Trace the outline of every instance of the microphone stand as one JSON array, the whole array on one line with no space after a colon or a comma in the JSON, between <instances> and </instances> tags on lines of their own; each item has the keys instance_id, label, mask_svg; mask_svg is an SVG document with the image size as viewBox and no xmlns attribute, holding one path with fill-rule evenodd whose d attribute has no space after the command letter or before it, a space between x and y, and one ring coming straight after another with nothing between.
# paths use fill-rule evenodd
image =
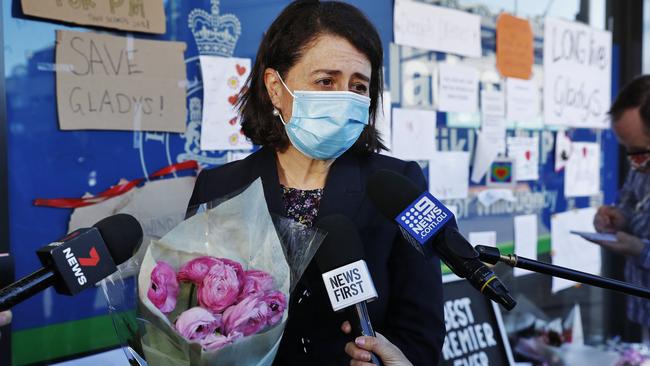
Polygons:
<instances>
[{"instance_id":1,"label":"microphone stand","mask_svg":"<svg viewBox=\"0 0 650 366\"><path fill-rule=\"evenodd\" d=\"M528 270L574 281L602 288L608 289L643 298L650 299L650 290L645 288L634 286L624 282L562 267L522 257L512 254L502 255L498 248L478 245L475 248L479 255L480 260L487 263L494 264L501 262L513 267L523 268Z\"/></svg>"}]
</instances>

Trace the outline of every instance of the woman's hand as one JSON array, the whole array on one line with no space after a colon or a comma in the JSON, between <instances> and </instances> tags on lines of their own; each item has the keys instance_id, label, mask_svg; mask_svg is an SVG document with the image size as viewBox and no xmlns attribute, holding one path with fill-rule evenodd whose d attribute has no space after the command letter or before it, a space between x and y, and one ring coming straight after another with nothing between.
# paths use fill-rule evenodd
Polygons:
<instances>
[{"instance_id":1,"label":"woman's hand","mask_svg":"<svg viewBox=\"0 0 650 366\"><path fill-rule=\"evenodd\" d=\"M10 324L12 320L12 314L10 310L6 310L8 311L4 311L0 312L0 327ZM1 338L1 333L0 336Z\"/></svg>"},{"instance_id":2,"label":"woman's hand","mask_svg":"<svg viewBox=\"0 0 650 366\"><path fill-rule=\"evenodd\" d=\"M621 230L625 228L626 224L626 220L622 212L617 208L612 206L608 206L604 205L599 208L594 218L594 222L593 223L596 231L601 232L613 233Z\"/></svg>"},{"instance_id":3,"label":"woman's hand","mask_svg":"<svg viewBox=\"0 0 650 366\"><path fill-rule=\"evenodd\" d=\"M620 231L616 233L617 241L592 241L597 244L598 244L607 249L619 254L630 256L637 257L642 253L645 246L643 240L635 236Z\"/></svg>"},{"instance_id":4,"label":"woman's hand","mask_svg":"<svg viewBox=\"0 0 650 366\"><path fill-rule=\"evenodd\" d=\"M354 342L347 343L345 347L346 352L352 359L350 363L351 366L370 366L375 364L370 363L371 356L371 352L377 356L385 366L413 366L401 351L401 350L389 341L380 333L376 333L376 337L366 337L368 336L357 337ZM348 335L351 331L351 326L347 321L342 324L341 330Z\"/></svg>"}]
</instances>

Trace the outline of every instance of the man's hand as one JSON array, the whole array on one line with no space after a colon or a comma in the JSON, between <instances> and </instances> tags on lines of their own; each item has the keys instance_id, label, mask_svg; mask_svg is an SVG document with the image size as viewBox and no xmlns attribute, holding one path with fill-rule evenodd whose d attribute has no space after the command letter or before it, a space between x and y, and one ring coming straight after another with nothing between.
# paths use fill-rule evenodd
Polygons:
<instances>
[{"instance_id":1,"label":"man's hand","mask_svg":"<svg viewBox=\"0 0 650 366\"><path fill-rule=\"evenodd\" d=\"M617 241L592 241L595 243L601 245L601 246L618 254L635 257L638 257L643 251L645 244L642 239L639 238L621 231L616 233Z\"/></svg>"},{"instance_id":2,"label":"man's hand","mask_svg":"<svg viewBox=\"0 0 650 366\"><path fill-rule=\"evenodd\" d=\"M594 222L593 223L596 231L601 232L612 233L623 230L626 225L626 220L622 212L617 208L612 206L608 206L604 205L599 208L594 218Z\"/></svg>"}]
</instances>

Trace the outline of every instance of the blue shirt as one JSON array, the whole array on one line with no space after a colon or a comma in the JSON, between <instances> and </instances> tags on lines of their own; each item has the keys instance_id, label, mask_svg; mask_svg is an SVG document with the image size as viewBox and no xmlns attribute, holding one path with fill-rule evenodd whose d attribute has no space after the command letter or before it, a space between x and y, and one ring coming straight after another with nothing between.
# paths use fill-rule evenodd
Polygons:
<instances>
[{"instance_id":1,"label":"blue shirt","mask_svg":"<svg viewBox=\"0 0 650 366\"><path fill-rule=\"evenodd\" d=\"M621 191L617 206L623 213L627 221L627 227L623 230L642 239L650 239L650 174L642 173L631 170ZM625 270L626 281L636 286L650 288L650 244L646 244L641 254L636 257L627 256ZM632 321L648 327L650 326L650 301L630 295L627 301L627 317Z\"/></svg>"}]
</instances>

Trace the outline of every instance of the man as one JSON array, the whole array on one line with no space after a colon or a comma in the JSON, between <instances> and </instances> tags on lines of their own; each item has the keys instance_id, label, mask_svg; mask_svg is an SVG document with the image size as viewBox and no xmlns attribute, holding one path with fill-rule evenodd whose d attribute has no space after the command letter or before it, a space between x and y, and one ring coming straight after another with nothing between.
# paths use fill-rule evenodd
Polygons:
<instances>
[{"instance_id":1,"label":"man","mask_svg":"<svg viewBox=\"0 0 650 366\"><path fill-rule=\"evenodd\" d=\"M596 242L609 250L626 256L625 276L627 281L634 285L646 288L650 287L650 244L642 240L650 238L650 75L644 75L634 79L621 90L609 112L612 119L612 126L620 144L625 147L628 160L632 168L628 174L615 206L601 206L594 219L594 226L598 232L616 233L617 241L602 241ZM646 331L650 325L650 301L629 295L627 310L628 319L643 326Z\"/></svg>"}]
</instances>

